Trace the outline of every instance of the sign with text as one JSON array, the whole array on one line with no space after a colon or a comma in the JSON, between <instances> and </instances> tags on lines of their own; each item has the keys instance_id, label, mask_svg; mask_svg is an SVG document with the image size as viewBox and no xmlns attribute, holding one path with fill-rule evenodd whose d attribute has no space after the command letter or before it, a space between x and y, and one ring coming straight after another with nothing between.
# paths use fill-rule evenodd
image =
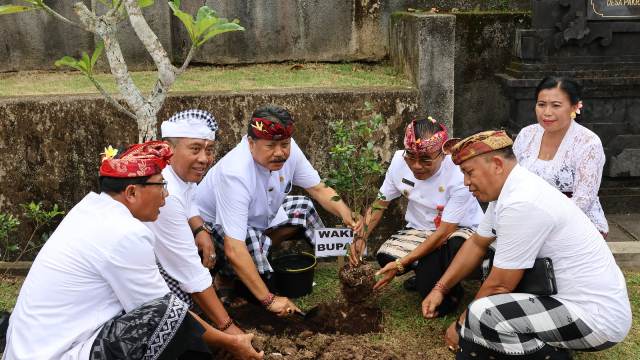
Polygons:
<instances>
[{"instance_id":1,"label":"sign with text","mask_svg":"<svg viewBox=\"0 0 640 360\"><path fill-rule=\"evenodd\" d=\"M623 20L640 19L640 0L589 0L587 14L589 20L617 20L615 19Z\"/></svg>"},{"instance_id":2,"label":"sign with text","mask_svg":"<svg viewBox=\"0 0 640 360\"><path fill-rule=\"evenodd\" d=\"M320 257L343 256L347 255L346 251L353 238L353 230L346 228L323 228L315 230L315 253L316 257Z\"/></svg>"}]
</instances>

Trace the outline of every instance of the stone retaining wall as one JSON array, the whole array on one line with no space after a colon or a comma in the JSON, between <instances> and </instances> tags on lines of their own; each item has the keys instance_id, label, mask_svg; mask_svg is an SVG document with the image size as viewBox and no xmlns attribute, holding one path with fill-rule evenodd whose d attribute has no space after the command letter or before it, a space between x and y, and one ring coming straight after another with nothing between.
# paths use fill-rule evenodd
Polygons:
<instances>
[{"instance_id":1,"label":"stone retaining wall","mask_svg":"<svg viewBox=\"0 0 640 360\"><path fill-rule=\"evenodd\" d=\"M46 204L58 203L65 211L69 209L89 191L97 189L97 176L100 154L105 146L137 142L137 130L134 122L121 115L98 96L58 97L51 96L14 99L0 99L0 151L3 155L0 159L0 212L20 213L19 203L42 200ZM329 142L328 122L333 119L357 119L365 101L371 102L376 110L385 116L386 122L380 130L386 134L384 146L378 150L387 162L401 143L404 126L416 111L417 93L415 89L397 88L371 88L367 89L307 89L242 93L225 92L193 95L170 95L158 118L165 119L175 112L190 108L200 108L214 113L220 125L216 150L218 158L231 149L246 131L247 121L252 111L258 106L269 103L279 104L289 109L296 120L296 140L322 175L327 165ZM391 228L401 226L403 216L396 208L391 209L380 236L388 234ZM328 225L336 222L328 215L324 214ZM27 233L26 227L21 233Z\"/></svg>"},{"instance_id":2,"label":"stone retaining wall","mask_svg":"<svg viewBox=\"0 0 640 360\"><path fill-rule=\"evenodd\" d=\"M334 0L327 1L307 0L206 0L206 4L218 11L219 15L229 18L238 18L247 31L224 34L208 43L198 52L194 62L210 64L229 64L283 61L348 61L355 60L378 61L388 56L388 26L390 14L410 8L421 9L439 8L480 9L528 9L530 5L528 0L507 1L501 0ZM92 35L60 22L39 11L2 16L0 23L0 72L9 71L52 69L54 61L65 55L79 57L82 51L94 49L94 40ZM179 61L187 50L188 40L182 24L172 14L165 1L157 1L154 5L144 10L145 16L164 46L175 60ZM126 21L120 34L121 44L130 69L154 68L152 61ZM72 5L79 0L67 1L58 0L46 2L69 19L77 21ZM183 0L182 7L192 12L202 4L203 0ZM96 0L82 0L88 7Z\"/></svg>"}]
</instances>

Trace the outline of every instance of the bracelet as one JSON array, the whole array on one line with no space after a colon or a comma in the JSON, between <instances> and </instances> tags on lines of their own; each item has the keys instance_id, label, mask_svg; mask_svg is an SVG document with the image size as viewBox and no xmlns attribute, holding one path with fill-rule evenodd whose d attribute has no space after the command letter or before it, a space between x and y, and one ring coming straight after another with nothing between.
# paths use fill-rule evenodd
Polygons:
<instances>
[{"instance_id":1,"label":"bracelet","mask_svg":"<svg viewBox=\"0 0 640 360\"><path fill-rule=\"evenodd\" d=\"M395 261L396 267L399 273L404 273L405 269L401 262L400 263L400 259L396 259Z\"/></svg>"},{"instance_id":2,"label":"bracelet","mask_svg":"<svg viewBox=\"0 0 640 360\"><path fill-rule=\"evenodd\" d=\"M275 296L273 293L269 292L267 296L262 300L261 299L261 303L265 308L269 309L269 308L273 303L275 300Z\"/></svg>"},{"instance_id":3,"label":"bracelet","mask_svg":"<svg viewBox=\"0 0 640 360\"><path fill-rule=\"evenodd\" d=\"M434 290L438 290L439 291L443 294L445 295L449 293L450 289L440 281L437 281L433 288Z\"/></svg>"},{"instance_id":4,"label":"bracelet","mask_svg":"<svg viewBox=\"0 0 640 360\"><path fill-rule=\"evenodd\" d=\"M223 331L224 331L231 327L234 323L233 319L229 317L227 321L221 326L217 327L218 330Z\"/></svg>"}]
</instances>

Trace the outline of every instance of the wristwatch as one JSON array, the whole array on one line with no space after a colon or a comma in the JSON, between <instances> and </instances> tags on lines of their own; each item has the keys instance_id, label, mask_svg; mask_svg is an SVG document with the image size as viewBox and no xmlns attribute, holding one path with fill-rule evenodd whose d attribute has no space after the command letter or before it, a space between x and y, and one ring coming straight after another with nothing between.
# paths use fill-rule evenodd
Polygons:
<instances>
[{"instance_id":1,"label":"wristwatch","mask_svg":"<svg viewBox=\"0 0 640 360\"><path fill-rule=\"evenodd\" d=\"M195 229L194 228L193 233L194 237L201 231L205 230L208 234L212 234L213 230L212 226L205 222L204 223Z\"/></svg>"}]
</instances>

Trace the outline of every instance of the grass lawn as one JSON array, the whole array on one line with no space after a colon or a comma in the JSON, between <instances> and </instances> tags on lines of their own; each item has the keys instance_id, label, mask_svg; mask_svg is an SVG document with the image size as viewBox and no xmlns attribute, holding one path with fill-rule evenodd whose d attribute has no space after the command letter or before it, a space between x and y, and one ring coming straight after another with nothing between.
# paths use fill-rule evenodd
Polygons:
<instances>
[{"instance_id":1,"label":"grass lawn","mask_svg":"<svg viewBox=\"0 0 640 360\"><path fill-rule=\"evenodd\" d=\"M382 64L342 63L306 63L299 66L289 63L280 64L264 64L241 66L219 66L191 67L180 76L170 91L178 92L237 91L245 90L314 87L352 87L391 86L412 87L412 83L397 73L392 67ZM79 72L48 72L27 72L0 73L0 97L57 94L89 94L98 93L92 83ZM145 91L151 91L156 80L156 73L151 71L133 72L133 81ZM117 88L111 73L97 74L96 78L108 92L117 93Z\"/></svg>"},{"instance_id":2,"label":"grass lawn","mask_svg":"<svg viewBox=\"0 0 640 360\"><path fill-rule=\"evenodd\" d=\"M452 355L446 350L442 338L446 327L455 319L451 316L443 319L427 320L421 316L419 305L421 300L417 294L405 291L402 287L403 277L395 280L384 290L379 295L379 301L384 313L384 332L380 333L361 336L362 341L383 346L400 353L410 353L418 356L410 358L441 359L453 359ZM637 316L640 312L640 272L625 272L626 278L634 316L632 328L628 336L624 342L608 350L596 353L578 353L575 358L579 360L597 359L602 360L635 359L640 358L640 321ZM312 294L296 301L301 308L306 309L317 303L335 299L339 294L339 282L337 276L337 266L333 263L321 263L316 272L315 280L317 284ZM0 310L10 309L14 304L22 279L18 278L5 277L0 279Z\"/></svg>"},{"instance_id":3,"label":"grass lawn","mask_svg":"<svg viewBox=\"0 0 640 360\"><path fill-rule=\"evenodd\" d=\"M390 283L379 295L379 301L384 313L384 332L363 336L363 341L375 343L400 352L423 353L425 359L452 359L453 357L444 347L443 334L455 317L450 316L443 319L427 320L422 317L420 307L421 300L417 293L405 291L402 287L404 276ZM577 353L575 360L588 360L592 359L605 360L640 359L640 321L637 314L640 314L640 272L625 272L632 309L634 315L632 329L624 342L604 351L595 353ZM316 271L315 280L317 284L312 294L297 301L303 308L307 308L313 304L335 298L339 292L339 281L337 277L337 267L332 264L323 263ZM471 283L469 287L474 288L478 285Z\"/></svg>"}]
</instances>

